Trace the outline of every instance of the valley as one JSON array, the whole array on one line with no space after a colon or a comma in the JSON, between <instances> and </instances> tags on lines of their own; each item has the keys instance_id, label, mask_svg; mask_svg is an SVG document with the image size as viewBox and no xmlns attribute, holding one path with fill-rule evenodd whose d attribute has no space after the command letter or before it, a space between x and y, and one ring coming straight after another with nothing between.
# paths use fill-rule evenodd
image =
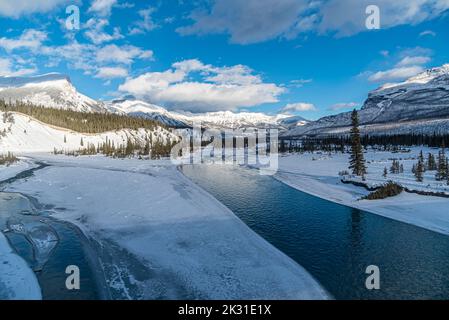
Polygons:
<instances>
[{"instance_id":1,"label":"valley","mask_svg":"<svg viewBox=\"0 0 449 320\"><path fill-rule=\"evenodd\" d=\"M423 242L430 246L449 234L449 219L447 215L449 188L445 181L436 181L430 169L419 183L412 172L421 152L437 155L438 148L423 145L403 147L393 146L366 146L363 151L367 161L367 173L361 178L347 173L349 158L348 149L339 145L313 144L323 138L344 138L351 129L348 112L312 121L286 114L268 115L263 113L222 111L196 114L170 110L130 96L107 102L89 100L78 94L68 77L53 74L40 77L0 80L0 149L6 162L0 166L0 188L4 208L9 215L18 202L21 209L12 216L4 215L0 254L7 263L15 266L15 273L5 269L8 276L0 279L0 297L19 299L50 299L54 288L63 284L50 282L65 277L51 274L53 267L63 262L66 242L57 245L62 255L58 264L52 250L47 250L47 277L30 267L36 264L25 253L39 251L36 246L29 247L17 239L23 233L34 243L32 232L39 234L54 221L79 231L81 237L60 228L67 238L75 237L80 258L88 251L82 270L89 275L85 280L89 289L85 297L96 299L282 299L382 298L414 297L412 292L398 283L388 284L391 291L369 294L353 283L362 279L350 275L365 271L361 260L350 271L342 264L341 271L350 285L343 285L328 272L318 271L317 262L326 270L327 264L303 246L296 246L266 227L267 221L295 237L295 231L276 218L280 200L290 203L289 195L304 205L288 207L284 211L296 214L285 218L298 228L303 227L297 218L316 213L316 208L326 208L342 214L334 217L338 225L350 216L366 217L390 230L400 228L405 234L413 233L416 227ZM256 178L259 165L239 166L230 159L222 165L199 164L178 166L169 159L171 147L198 122L206 129L243 131L277 129L281 137L280 143L294 143L306 148L300 152L281 150L276 174L272 177ZM412 96L424 86L433 91L432 83L441 83L447 74L443 68L430 70L427 77L418 77L399 85L381 88L370 94L360 113L360 130L367 141L369 137L405 137L410 134L444 138L448 131L446 114L426 105L413 107L413 113L403 113L400 97L408 91ZM433 298L446 297L448 290L443 285L435 296L428 289L435 276L442 276L446 261L429 255L428 260L437 265L438 275L431 274L429 266L418 284L408 277L405 281ZM364 200L370 191L349 182L376 189L391 181L407 190L394 197L377 200ZM311 238L319 243L329 241L311 231L318 229L328 233L329 227L321 219L329 212L322 211L319 221L307 221ZM268 217L263 222L245 211L260 201L261 196L266 206L252 210ZM399 161L403 172L385 175L385 169L391 166L392 160ZM52 248L54 235L39 240L43 248ZM418 195L413 192L439 193L441 197ZM367 250L363 243L355 242L357 252ZM375 242L375 251L386 245L382 242ZM19 277L22 282L15 290L12 285ZM384 263L389 266L394 259L392 254ZM323 253L330 250L330 246L322 244ZM20 232L8 226L23 226ZM246 205L237 206L243 198ZM346 239L346 231L338 236ZM192 139L206 139L200 135Z\"/></svg>"}]
</instances>

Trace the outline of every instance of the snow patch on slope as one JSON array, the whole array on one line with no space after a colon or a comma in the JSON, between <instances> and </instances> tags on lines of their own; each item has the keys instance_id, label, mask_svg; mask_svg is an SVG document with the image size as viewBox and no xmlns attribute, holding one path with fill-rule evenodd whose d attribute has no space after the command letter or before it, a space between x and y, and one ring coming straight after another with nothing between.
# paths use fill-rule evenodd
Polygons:
<instances>
[{"instance_id":1,"label":"snow patch on slope","mask_svg":"<svg viewBox=\"0 0 449 320\"><path fill-rule=\"evenodd\" d=\"M126 144L128 138L143 143L150 132L152 133L153 141L158 138L164 143L169 140L174 141L177 137L169 131L158 126L154 131L148 131L144 129L134 130L123 130L107 132L99 134L87 134L79 133L64 129L50 126L25 115L14 113L14 123L4 123L0 121L0 132L6 131L6 136L0 136L0 153L11 152L17 153L38 152L51 152L55 149L69 151L78 150L82 148L81 143L81 138L85 147L92 143L96 146L108 140L112 142L117 146L121 144ZM0 112L0 120L4 113Z\"/></svg>"}]
</instances>

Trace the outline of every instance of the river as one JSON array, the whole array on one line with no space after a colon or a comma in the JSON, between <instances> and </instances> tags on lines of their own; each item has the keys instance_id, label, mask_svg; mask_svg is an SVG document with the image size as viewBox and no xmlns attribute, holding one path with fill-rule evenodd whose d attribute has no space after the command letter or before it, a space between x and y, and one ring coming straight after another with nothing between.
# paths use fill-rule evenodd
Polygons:
<instances>
[{"instance_id":1,"label":"river","mask_svg":"<svg viewBox=\"0 0 449 320\"><path fill-rule=\"evenodd\" d=\"M255 170L237 166L222 165L214 166L182 166L182 172L214 196L231 210L252 229L305 268L337 299L449 299L449 237L444 235L377 215L330 202L294 189L269 176L262 176ZM366 268L371 265L378 266L380 271L380 290L368 290L365 285L367 277Z\"/></svg>"}]
</instances>

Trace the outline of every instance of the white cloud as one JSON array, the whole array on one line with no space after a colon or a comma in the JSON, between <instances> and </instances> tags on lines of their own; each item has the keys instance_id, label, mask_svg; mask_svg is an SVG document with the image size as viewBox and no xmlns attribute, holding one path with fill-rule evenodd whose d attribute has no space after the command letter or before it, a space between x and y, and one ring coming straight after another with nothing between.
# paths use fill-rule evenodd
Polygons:
<instances>
[{"instance_id":1,"label":"white cloud","mask_svg":"<svg viewBox=\"0 0 449 320\"><path fill-rule=\"evenodd\" d=\"M252 70L246 66L242 65L235 65L237 66L218 68L209 68L207 71L213 73L213 75L206 77L205 80L211 82L220 84L233 85L243 85L258 84L262 83L262 79L257 75L252 74Z\"/></svg>"},{"instance_id":2,"label":"white cloud","mask_svg":"<svg viewBox=\"0 0 449 320\"><path fill-rule=\"evenodd\" d=\"M117 4L117 0L94 0L91 6L88 11L88 12L92 12L97 14L101 16L109 16L111 13L112 7Z\"/></svg>"},{"instance_id":3,"label":"white cloud","mask_svg":"<svg viewBox=\"0 0 449 320\"><path fill-rule=\"evenodd\" d=\"M0 76L9 76L7 77L14 76L23 76L33 74L37 71L35 67L34 66L30 67L26 67L15 69L13 67L13 62L9 59L4 58L0 58Z\"/></svg>"},{"instance_id":4,"label":"white cloud","mask_svg":"<svg viewBox=\"0 0 449 320\"><path fill-rule=\"evenodd\" d=\"M4 49L12 59L17 69L25 70L29 73L37 68L33 64L39 59L40 64L48 68L54 68L63 63L72 69L81 70L87 75L95 75L100 74L100 68L107 67L123 67L123 65L129 66L137 60L147 60L153 58L153 51L149 50L145 50L135 46L129 45L119 46L115 45L99 46L89 43L80 43L74 39L63 45L49 45L45 43L47 39L47 34L41 31L30 29L23 32L20 36L8 38L4 37L0 38L0 49Z\"/></svg>"},{"instance_id":5,"label":"white cloud","mask_svg":"<svg viewBox=\"0 0 449 320\"><path fill-rule=\"evenodd\" d=\"M382 82L402 80L409 78L418 74L424 71L424 68L421 66L408 66L404 67L396 67L389 70L376 72L367 79L372 82Z\"/></svg>"},{"instance_id":6,"label":"white cloud","mask_svg":"<svg viewBox=\"0 0 449 320\"><path fill-rule=\"evenodd\" d=\"M134 59L153 59L153 51L149 50L143 50L137 47L131 45L119 46L112 44L104 47L100 49L96 52L96 61L101 62L109 62L127 64L131 64Z\"/></svg>"},{"instance_id":7,"label":"white cloud","mask_svg":"<svg viewBox=\"0 0 449 320\"><path fill-rule=\"evenodd\" d=\"M294 87L299 88L304 86L304 84L310 83L314 80L310 79L297 79L290 81L290 86Z\"/></svg>"},{"instance_id":8,"label":"white cloud","mask_svg":"<svg viewBox=\"0 0 449 320\"><path fill-rule=\"evenodd\" d=\"M422 37L424 36L428 36L435 37L436 35L436 33L434 31L430 30L426 30L422 32L418 35Z\"/></svg>"},{"instance_id":9,"label":"white cloud","mask_svg":"<svg viewBox=\"0 0 449 320\"><path fill-rule=\"evenodd\" d=\"M99 44L116 40L124 38L120 31L120 28L116 27L113 30L113 34L105 33L104 28L109 25L108 20L102 19L90 18L86 24L86 28L88 28L84 35L95 44Z\"/></svg>"},{"instance_id":10,"label":"white cloud","mask_svg":"<svg viewBox=\"0 0 449 320\"><path fill-rule=\"evenodd\" d=\"M128 71L126 68L118 67L103 67L99 68L98 72L95 77L103 79L105 79L124 78L128 76Z\"/></svg>"},{"instance_id":11,"label":"white cloud","mask_svg":"<svg viewBox=\"0 0 449 320\"><path fill-rule=\"evenodd\" d=\"M141 34L151 31L157 28L159 26L153 21L152 17L152 15L156 10L156 9L152 7L148 7L147 9L140 10L138 13L142 20L135 22L133 26L129 28L129 33L130 35Z\"/></svg>"},{"instance_id":12,"label":"white cloud","mask_svg":"<svg viewBox=\"0 0 449 320\"><path fill-rule=\"evenodd\" d=\"M302 0L214 0L212 8L193 11L190 17L194 22L191 26L186 26L176 29L182 35L200 34L227 33L231 35L231 43L248 44L267 40L275 38L283 34L295 25L298 20L300 13L307 8L307 0Z\"/></svg>"},{"instance_id":13,"label":"white cloud","mask_svg":"<svg viewBox=\"0 0 449 320\"><path fill-rule=\"evenodd\" d=\"M11 61L8 59L0 58L0 76L2 76L9 75L11 71Z\"/></svg>"},{"instance_id":14,"label":"white cloud","mask_svg":"<svg viewBox=\"0 0 449 320\"><path fill-rule=\"evenodd\" d=\"M321 34L330 33L340 36L349 36L361 32L367 31L365 24L367 16L365 12L367 6L373 4L373 0L329 0L325 1L303 0L210 0L210 5L198 8L190 14L192 24L176 29L181 35L229 34L232 43L247 44L260 42L281 37L291 39L297 37L300 33L313 32ZM449 0L377 0L374 4L379 5L381 12L381 28L385 29L406 24L415 25L442 15L449 7Z\"/></svg>"},{"instance_id":15,"label":"white cloud","mask_svg":"<svg viewBox=\"0 0 449 320\"><path fill-rule=\"evenodd\" d=\"M317 110L314 104L308 103L301 102L297 103L287 104L285 107L281 109L281 112L287 113L290 112L298 112L311 111L315 111Z\"/></svg>"},{"instance_id":16,"label":"white cloud","mask_svg":"<svg viewBox=\"0 0 449 320\"><path fill-rule=\"evenodd\" d=\"M42 13L47 12L55 8L60 5L65 4L73 4L73 1L67 0L11 0L0 0L0 16L10 17L14 18L18 18L23 15L26 15L34 13Z\"/></svg>"},{"instance_id":17,"label":"white cloud","mask_svg":"<svg viewBox=\"0 0 449 320\"><path fill-rule=\"evenodd\" d=\"M397 62L390 69L374 72L368 71L361 73L361 76L366 77L372 82L382 82L401 81L414 76L424 71L426 65L431 61L431 57L433 53L431 49L420 47L415 47L411 48L402 48L396 53L392 55L389 54L384 56L391 65L391 60L396 60Z\"/></svg>"},{"instance_id":18,"label":"white cloud","mask_svg":"<svg viewBox=\"0 0 449 320\"><path fill-rule=\"evenodd\" d=\"M416 56L412 57L410 56L406 56L396 65L399 67L401 67L415 65L422 65L427 63L430 62L431 58L427 56Z\"/></svg>"},{"instance_id":19,"label":"white cloud","mask_svg":"<svg viewBox=\"0 0 449 320\"><path fill-rule=\"evenodd\" d=\"M346 103L337 103L333 105L330 107L329 108L330 111L335 111L347 109L353 109L359 106L359 103L353 102L348 102L350 103L344 102Z\"/></svg>"},{"instance_id":20,"label":"white cloud","mask_svg":"<svg viewBox=\"0 0 449 320\"><path fill-rule=\"evenodd\" d=\"M240 65L229 67L218 67L203 64L200 60L193 59L174 63L171 69L161 72L153 72L144 74L135 78L130 78L119 87L120 91L129 93L155 103L162 103L173 109L181 109L196 112L202 111L233 110L243 107L250 107L266 103L278 102L278 96L286 90L272 83L264 83L260 77L254 74L250 68ZM190 78L193 74L200 77L200 80L194 80Z\"/></svg>"},{"instance_id":21,"label":"white cloud","mask_svg":"<svg viewBox=\"0 0 449 320\"><path fill-rule=\"evenodd\" d=\"M341 36L349 36L366 30L365 24L366 16L365 11L367 6L374 4L380 8L381 29L386 29L404 24L415 25L434 18L444 13L449 7L449 1L445 0L376 0L373 4L373 0L331 0L324 3L320 10L321 20L318 28L321 33L334 32Z\"/></svg>"},{"instance_id":22,"label":"white cloud","mask_svg":"<svg viewBox=\"0 0 449 320\"><path fill-rule=\"evenodd\" d=\"M34 50L38 49L47 38L47 34L44 32L32 29L28 29L23 32L20 37L14 39L10 38L6 38L4 37L0 38L0 47L4 49L9 52L20 49L27 49Z\"/></svg>"}]
</instances>

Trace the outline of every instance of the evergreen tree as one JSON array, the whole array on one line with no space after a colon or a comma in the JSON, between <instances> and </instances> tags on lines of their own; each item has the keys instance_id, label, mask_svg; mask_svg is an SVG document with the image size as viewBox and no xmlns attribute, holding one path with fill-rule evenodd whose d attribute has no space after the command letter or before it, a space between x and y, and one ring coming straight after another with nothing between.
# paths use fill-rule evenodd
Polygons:
<instances>
[{"instance_id":1,"label":"evergreen tree","mask_svg":"<svg viewBox=\"0 0 449 320\"><path fill-rule=\"evenodd\" d=\"M444 178L447 180L449 177L449 160L446 156L445 163L445 174Z\"/></svg>"},{"instance_id":2,"label":"evergreen tree","mask_svg":"<svg viewBox=\"0 0 449 320\"><path fill-rule=\"evenodd\" d=\"M84 142L82 137L81 139L80 144L80 146L84 146Z\"/></svg>"},{"instance_id":3,"label":"evergreen tree","mask_svg":"<svg viewBox=\"0 0 449 320\"><path fill-rule=\"evenodd\" d=\"M387 167L384 168L383 177L386 178L387 177L388 173Z\"/></svg>"},{"instance_id":4,"label":"evergreen tree","mask_svg":"<svg viewBox=\"0 0 449 320\"><path fill-rule=\"evenodd\" d=\"M421 150L419 155L418 160L422 165L423 172L425 172L424 158L423 151Z\"/></svg>"},{"instance_id":5,"label":"evergreen tree","mask_svg":"<svg viewBox=\"0 0 449 320\"><path fill-rule=\"evenodd\" d=\"M423 162L419 160L417 166L415 168L415 175L416 179L418 182L422 182L423 180L424 164Z\"/></svg>"},{"instance_id":6,"label":"evergreen tree","mask_svg":"<svg viewBox=\"0 0 449 320\"><path fill-rule=\"evenodd\" d=\"M393 160L392 164L390 168L390 173L394 174L395 172L395 161L397 160Z\"/></svg>"},{"instance_id":7,"label":"evergreen tree","mask_svg":"<svg viewBox=\"0 0 449 320\"><path fill-rule=\"evenodd\" d=\"M143 155L149 155L150 153L150 142L148 138L146 138L145 144L143 152Z\"/></svg>"},{"instance_id":8,"label":"evergreen tree","mask_svg":"<svg viewBox=\"0 0 449 320\"><path fill-rule=\"evenodd\" d=\"M448 170L448 171L446 175L446 183L449 187L449 169ZM448 159L446 157L446 168L449 168L449 167Z\"/></svg>"},{"instance_id":9,"label":"evergreen tree","mask_svg":"<svg viewBox=\"0 0 449 320\"><path fill-rule=\"evenodd\" d=\"M437 168L436 179L437 181L441 181L445 180L448 174L447 160L445 154L445 146L443 143L441 150L439 151Z\"/></svg>"},{"instance_id":10,"label":"evergreen tree","mask_svg":"<svg viewBox=\"0 0 449 320\"><path fill-rule=\"evenodd\" d=\"M390 173L395 174L403 173L403 166L399 161L394 159L390 168Z\"/></svg>"},{"instance_id":11,"label":"evergreen tree","mask_svg":"<svg viewBox=\"0 0 449 320\"><path fill-rule=\"evenodd\" d=\"M427 170L432 171L433 171L437 169L437 165L436 164L435 158L432 153L429 153L428 155L427 166Z\"/></svg>"},{"instance_id":12,"label":"evergreen tree","mask_svg":"<svg viewBox=\"0 0 449 320\"><path fill-rule=\"evenodd\" d=\"M351 146L350 165L349 167L352 171L352 173L358 176L363 176L367 173L366 169L363 151L363 147L362 147L360 135L358 114L356 110L354 110L351 116L352 124L352 128L350 132L351 138Z\"/></svg>"}]
</instances>

